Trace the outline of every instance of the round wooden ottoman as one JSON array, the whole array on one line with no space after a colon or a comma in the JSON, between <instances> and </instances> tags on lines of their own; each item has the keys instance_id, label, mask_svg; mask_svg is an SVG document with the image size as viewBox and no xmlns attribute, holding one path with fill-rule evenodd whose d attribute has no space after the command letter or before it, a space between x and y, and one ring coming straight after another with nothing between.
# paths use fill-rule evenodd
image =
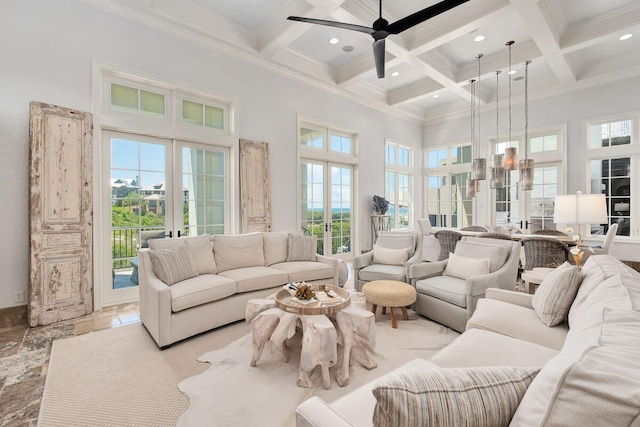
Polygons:
<instances>
[{"instance_id":1,"label":"round wooden ottoman","mask_svg":"<svg viewBox=\"0 0 640 427\"><path fill-rule=\"evenodd\" d=\"M400 307L402 310L404 320L408 320L408 316L406 306L413 304L416 301L417 295L415 288L407 283L391 280L377 280L366 283L362 289L367 302L372 303L372 311L375 315L378 306L382 306L382 313L385 314L387 306L390 308L392 320L392 327L397 329L397 317L395 308Z\"/></svg>"}]
</instances>

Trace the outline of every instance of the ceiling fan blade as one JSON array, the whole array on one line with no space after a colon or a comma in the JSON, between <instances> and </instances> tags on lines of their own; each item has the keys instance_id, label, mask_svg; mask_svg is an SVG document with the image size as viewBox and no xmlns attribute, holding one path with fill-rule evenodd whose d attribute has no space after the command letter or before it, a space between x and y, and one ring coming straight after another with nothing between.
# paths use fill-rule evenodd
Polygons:
<instances>
[{"instance_id":1,"label":"ceiling fan blade","mask_svg":"<svg viewBox=\"0 0 640 427\"><path fill-rule=\"evenodd\" d=\"M368 34L373 34L374 30L371 28L359 25L338 22L318 19L294 16L290 16L286 19L290 20L308 23L314 24L335 27L355 31L362 32Z\"/></svg>"},{"instance_id":2,"label":"ceiling fan blade","mask_svg":"<svg viewBox=\"0 0 640 427\"><path fill-rule=\"evenodd\" d=\"M445 0L399 20L389 25L387 28L388 34L398 34L412 27L449 10L469 1L470 0Z\"/></svg>"},{"instance_id":3,"label":"ceiling fan blade","mask_svg":"<svg viewBox=\"0 0 640 427\"><path fill-rule=\"evenodd\" d=\"M373 45L374 57L377 73L378 78L380 79L385 77L385 38L374 41Z\"/></svg>"}]
</instances>

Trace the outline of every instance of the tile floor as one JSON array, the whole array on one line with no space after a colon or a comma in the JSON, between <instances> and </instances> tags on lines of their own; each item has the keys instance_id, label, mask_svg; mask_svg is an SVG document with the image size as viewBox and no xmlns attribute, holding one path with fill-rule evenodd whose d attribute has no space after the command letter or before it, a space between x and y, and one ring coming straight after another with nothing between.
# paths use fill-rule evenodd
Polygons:
<instances>
[{"instance_id":1,"label":"tile floor","mask_svg":"<svg viewBox=\"0 0 640 427\"><path fill-rule=\"evenodd\" d=\"M91 332L115 327L140 321L139 314L139 305L135 303L110 307L81 318L40 327L32 328L22 325L0 329L0 426L35 427L46 377L52 340L66 338Z\"/></svg>"}]
</instances>

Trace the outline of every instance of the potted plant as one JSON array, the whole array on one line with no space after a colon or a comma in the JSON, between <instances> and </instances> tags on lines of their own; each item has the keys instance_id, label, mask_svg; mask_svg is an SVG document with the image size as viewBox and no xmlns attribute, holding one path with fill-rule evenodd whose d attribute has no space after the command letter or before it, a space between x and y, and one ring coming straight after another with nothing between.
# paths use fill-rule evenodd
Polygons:
<instances>
[{"instance_id":1,"label":"potted plant","mask_svg":"<svg viewBox=\"0 0 640 427\"><path fill-rule=\"evenodd\" d=\"M383 215L387 212L389 207L389 203L385 198L380 196L374 195L373 198L373 209L374 213L379 215Z\"/></svg>"}]
</instances>

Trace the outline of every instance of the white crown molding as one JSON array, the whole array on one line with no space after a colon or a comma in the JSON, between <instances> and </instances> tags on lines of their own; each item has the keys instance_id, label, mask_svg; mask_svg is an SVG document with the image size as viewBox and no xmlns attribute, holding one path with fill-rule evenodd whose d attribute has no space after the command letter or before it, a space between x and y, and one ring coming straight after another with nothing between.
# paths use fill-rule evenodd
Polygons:
<instances>
[{"instance_id":1,"label":"white crown molding","mask_svg":"<svg viewBox=\"0 0 640 427\"><path fill-rule=\"evenodd\" d=\"M307 2L298 0L287 0L269 20L265 25L258 39L258 49L262 56L271 56L277 49L285 47L298 37L310 28L302 25L294 25L294 22L287 20L287 16L300 16L317 17L311 15L314 10Z\"/></svg>"},{"instance_id":2,"label":"white crown molding","mask_svg":"<svg viewBox=\"0 0 640 427\"><path fill-rule=\"evenodd\" d=\"M457 68L457 64L452 61L447 55L443 53L440 49L436 48L427 52L425 52L418 56L419 59L428 64L452 81L456 81Z\"/></svg>"},{"instance_id":3,"label":"white crown molding","mask_svg":"<svg viewBox=\"0 0 640 427\"><path fill-rule=\"evenodd\" d=\"M640 70L640 50L636 50L632 52L628 52L611 57L587 63L583 65L578 75L579 80L583 80L613 74L626 73L626 75L637 75Z\"/></svg>"}]
</instances>

